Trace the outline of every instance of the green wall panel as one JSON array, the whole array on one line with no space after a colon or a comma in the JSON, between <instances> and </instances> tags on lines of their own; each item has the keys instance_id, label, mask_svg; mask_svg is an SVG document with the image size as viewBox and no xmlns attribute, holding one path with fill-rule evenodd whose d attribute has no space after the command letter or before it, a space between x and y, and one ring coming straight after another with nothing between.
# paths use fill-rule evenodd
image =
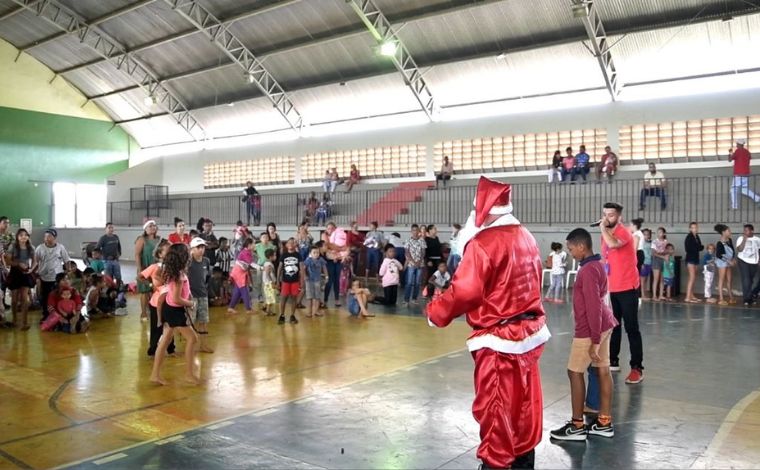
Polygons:
<instances>
[{"instance_id":1,"label":"green wall panel","mask_svg":"<svg viewBox=\"0 0 760 470\"><path fill-rule=\"evenodd\" d=\"M0 215L7 215L16 226L21 218L32 218L35 227L52 225L50 205L52 186L49 182L104 183L109 176L127 169L130 152L137 149L137 145L125 131L109 122L0 107ZM28 180L42 181L36 186Z\"/></svg>"}]
</instances>

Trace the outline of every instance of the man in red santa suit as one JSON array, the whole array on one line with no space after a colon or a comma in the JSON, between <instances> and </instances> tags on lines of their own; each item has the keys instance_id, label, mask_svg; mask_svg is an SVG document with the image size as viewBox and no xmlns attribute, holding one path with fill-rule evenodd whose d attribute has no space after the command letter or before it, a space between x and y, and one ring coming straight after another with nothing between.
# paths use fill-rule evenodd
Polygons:
<instances>
[{"instance_id":1,"label":"man in red santa suit","mask_svg":"<svg viewBox=\"0 0 760 470\"><path fill-rule=\"evenodd\" d=\"M463 314L474 331L466 342L475 362L473 416L480 426L481 443L476 454L483 464L480 468L533 468L535 448L542 438L542 394L538 362L545 343L550 337L541 300L541 258L534 237L511 215L510 186L481 176L478 185L474 209L459 236L465 252L449 289L428 305L426 312L431 326L444 327Z\"/></svg>"}]
</instances>

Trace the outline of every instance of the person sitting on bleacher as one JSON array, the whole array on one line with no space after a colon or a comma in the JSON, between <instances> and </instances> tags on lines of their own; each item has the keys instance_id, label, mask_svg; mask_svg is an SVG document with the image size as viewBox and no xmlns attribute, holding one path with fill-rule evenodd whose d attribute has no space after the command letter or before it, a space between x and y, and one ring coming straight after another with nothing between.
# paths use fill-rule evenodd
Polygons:
<instances>
[{"instance_id":1,"label":"person sitting on bleacher","mask_svg":"<svg viewBox=\"0 0 760 470\"><path fill-rule=\"evenodd\" d=\"M361 177L358 169L356 165L352 163L349 178L346 184L347 187L346 192L351 192L352 188L360 181Z\"/></svg>"},{"instance_id":2,"label":"person sitting on bleacher","mask_svg":"<svg viewBox=\"0 0 760 470\"><path fill-rule=\"evenodd\" d=\"M644 211L646 204L646 198L650 196L660 197L661 210L666 210L667 205L666 192L667 183L664 174L658 171L654 163L649 163L648 170L644 177L644 186L641 190L640 195L639 211Z\"/></svg>"},{"instance_id":3,"label":"person sitting on bleacher","mask_svg":"<svg viewBox=\"0 0 760 470\"><path fill-rule=\"evenodd\" d=\"M450 160L448 156L444 156L442 165L441 170L436 176L436 190L438 187L438 182L442 180L444 188L446 187L446 182L450 180L453 174L453 164Z\"/></svg>"},{"instance_id":4,"label":"person sitting on bleacher","mask_svg":"<svg viewBox=\"0 0 760 470\"><path fill-rule=\"evenodd\" d=\"M616 173L619 162L618 156L612 151L610 146L605 146L605 153L602 157L596 172L597 176L597 180L601 180L602 176L606 176L608 182L612 182L613 177Z\"/></svg>"},{"instance_id":5,"label":"person sitting on bleacher","mask_svg":"<svg viewBox=\"0 0 760 470\"><path fill-rule=\"evenodd\" d=\"M575 157L575 163L572 180L575 181L580 175L585 183L587 180L587 176L590 170L590 157L586 151L585 145L581 145L579 149L579 153Z\"/></svg>"}]
</instances>

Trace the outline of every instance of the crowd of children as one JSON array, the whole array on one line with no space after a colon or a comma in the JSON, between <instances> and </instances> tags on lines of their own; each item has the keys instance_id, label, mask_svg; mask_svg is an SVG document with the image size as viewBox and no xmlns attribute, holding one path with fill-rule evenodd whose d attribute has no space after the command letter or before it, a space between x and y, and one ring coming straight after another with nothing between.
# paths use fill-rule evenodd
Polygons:
<instances>
[{"instance_id":1,"label":"crowd of children","mask_svg":"<svg viewBox=\"0 0 760 470\"><path fill-rule=\"evenodd\" d=\"M725 305L735 303L732 287L732 269L736 264L736 250L733 245L730 228L722 224L715 225L715 230L719 237L718 242L703 245L698 232L698 223L692 222L684 244L685 256L684 260L688 275L687 290L684 298L684 302L697 303L704 302ZM668 233L664 227L657 227L655 238L649 228L641 228L643 219L634 219L629 226L636 246L640 279L640 299L658 302L671 302L675 300L676 278L676 250L674 245L668 241ZM551 270L551 282L543 300L557 304L564 302L562 292L566 280L567 254L560 243L552 242L550 254L546 257L545 268ZM704 297L701 301L694 295L695 273L702 271ZM716 274L718 274L717 298L713 296Z\"/></svg>"}]
</instances>

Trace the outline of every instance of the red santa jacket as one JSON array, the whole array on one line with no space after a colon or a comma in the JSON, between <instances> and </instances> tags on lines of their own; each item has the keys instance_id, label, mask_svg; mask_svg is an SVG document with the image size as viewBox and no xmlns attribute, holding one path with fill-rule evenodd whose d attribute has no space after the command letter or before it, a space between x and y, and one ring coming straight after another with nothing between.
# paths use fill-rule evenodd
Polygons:
<instances>
[{"instance_id":1,"label":"red santa jacket","mask_svg":"<svg viewBox=\"0 0 760 470\"><path fill-rule=\"evenodd\" d=\"M528 230L519 225L500 225L486 228L473 237L465 247L463 258L447 291L428 305L427 312L430 322L439 327L446 326L459 316L466 313L467 322L474 330L467 343L470 351L486 348L505 353L522 354L532 350L545 343L550 337L541 300L541 277L542 267L539 251L534 238Z\"/></svg>"}]
</instances>

